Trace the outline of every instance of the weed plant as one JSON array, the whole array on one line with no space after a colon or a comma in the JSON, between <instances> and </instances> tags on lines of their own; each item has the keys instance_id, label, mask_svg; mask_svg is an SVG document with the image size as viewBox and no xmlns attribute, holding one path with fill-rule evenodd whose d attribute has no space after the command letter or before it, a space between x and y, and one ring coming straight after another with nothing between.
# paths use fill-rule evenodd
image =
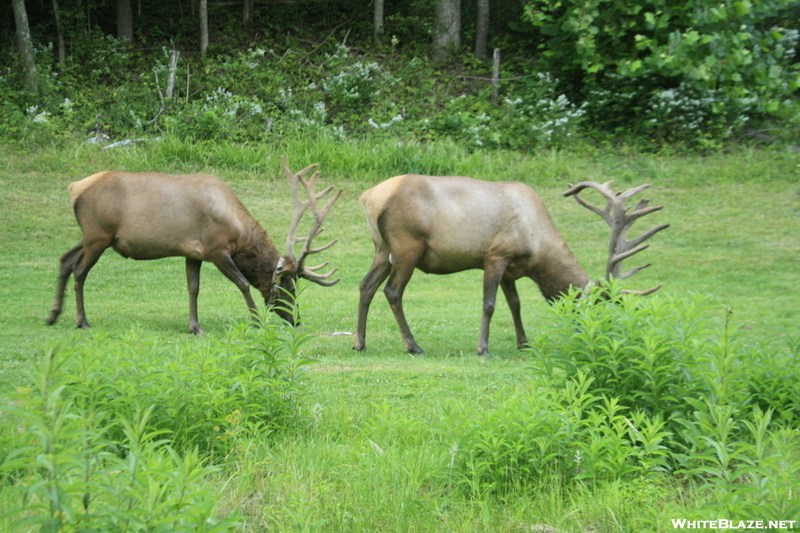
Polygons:
<instances>
[{"instance_id":1,"label":"weed plant","mask_svg":"<svg viewBox=\"0 0 800 533\"><path fill-rule=\"evenodd\" d=\"M576 293L554 305L552 313L553 328L533 341L531 370L543 377L544 385L500 393L497 402L453 449L456 481L472 497L482 498L486 493L506 497L534 486L539 490L550 485L569 487L576 483L602 483L662 478L669 473L693 484L703 503L696 512L705 516L741 519L763 515L775 520L793 520L800 516L797 473L800 468L800 441L794 416L796 395L787 394L787 388L796 391L797 381L791 378L770 392L759 386L760 374L745 371L752 356L731 340L727 319L717 326L702 299L637 298L619 294L613 287L593 290L587 298ZM773 350L758 355L765 367L776 368L792 355ZM787 413L774 420L773 413Z\"/></svg>"},{"instance_id":2,"label":"weed plant","mask_svg":"<svg viewBox=\"0 0 800 533\"><path fill-rule=\"evenodd\" d=\"M134 330L123 336L98 335L49 350L31 373L31 385L18 387L3 423L7 428L16 422L26 431L2 442L0 476L4 485L0 493L17 493L20 504L9 510L11 524L23 531L36 526L42 531L232 531L238 523L235 517L218 520L215 516L216 493L209 480L225 460L238 455L237 444L254 435L263 440L297 425L299 418L298 402L303 393L295 377L309 363L298 355L309 335L277 323L263 322L257 329L247 322L230 326L224 336L194 349L161 346L141 340L141 332Z\"/></svg>"}]
</instances>

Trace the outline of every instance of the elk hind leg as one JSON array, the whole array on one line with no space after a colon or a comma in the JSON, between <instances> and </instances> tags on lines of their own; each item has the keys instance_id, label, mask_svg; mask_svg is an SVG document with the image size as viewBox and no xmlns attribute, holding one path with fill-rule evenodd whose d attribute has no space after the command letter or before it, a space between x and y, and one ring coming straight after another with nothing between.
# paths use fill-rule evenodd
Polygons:
<instances>
[{"instance_id":1,"label":"elk hind leg","mask_svg":"<svg viewBox=\"0 0 800 533\"><path fill-rule=\"evenodd\" d=\"M424 352L415 341L405 317L402 302L403 294L416 266L424 251L420 246L396 251L391 255L394 261L386 284L384 288L384 293L389 303L396 320L405 344L406 352L425 356Z\"/></svg>"},{"instance_id":2,"label":"elk hind leg","mask_svg":"<svg viewBox=\"0 0 800 533\"><path fill-rule=\"evenodd\" d=\"M380 286L387 278L391 270L391 264L389 258L389 251L387 247L376 248L376 250L372 265L367 273L360 283L359 290L358 318L355 343L353 348L358 351L362 351L366 350L365 339L366 334L367 318L370 306L374 296Z\"/></svg>"},{"instance_id":3,"label":"elk hind leg","mask_svg":"<svg viewBox=\"0 0 800 533\"><path fill-rule=\"evenodd\" d=\"M79 259L75 263L73 270L73 274L75 282L76 308L76 327L84 329L90 327L86 318L84 299L84 284L89 272L99 259L103 253L110 245L110 239L106 239L89 242L84 241L83 249Z\"/></svg>"},{"instance_id":4,"label":"elk hind leg","mask_svg":"<svg viewBox=\"0 0 800 533\"><path fill-rule=\"evenodd\" d=\"M83 251L83 242L80 243L61 256L58 277L55 300L46 321L47 324L52 325L56 322L62 312L66 286L70 275L71 275L76 264L81 260Z\"/></svg>"}]
</instances>

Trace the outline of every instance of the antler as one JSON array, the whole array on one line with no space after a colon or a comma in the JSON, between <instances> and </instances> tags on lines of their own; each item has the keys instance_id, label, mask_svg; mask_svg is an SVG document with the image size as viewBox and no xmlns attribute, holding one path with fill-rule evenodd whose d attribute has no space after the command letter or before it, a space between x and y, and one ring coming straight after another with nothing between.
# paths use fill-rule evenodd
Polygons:
<instances>
[{"instance_id":1,"label":"antler","mask_svg":"<svg viewBox=\"0 0 800 533\"><path fill-rule=\"evenodd\" d=\"M297 265L298 275L321 285L330 286L338 282L339 278L332 280L328 279L339 269L335 268L323 275L316 272L325 267L328 262L311 267L304 266L304 261L309 255L321 252L329 248L339 240L335 239L323 246L316 248L311 248L312 240L325 230L322 225L330 210L341 194L343 189L338 189L323 208L319 209L318 201L334 189L333 185L329 186L319 193L315 193L314 188L320 173L316 170L307 181L304 177L319 165L311 165L295 174L290 170L285 156L281 156L281 161L292 191L295 205L295 213L288 232L286 256ZM310 206L314 217L314 222L307 236L298 238L296 234L300 221ZM298 260L295 255L294 246L298 242L305 243ZM300 199L299 190L301 183L306 190L308 199L304 201Z\"/></svg>"},{"instance_id":2,"label":"antler","mask_svg":"<svg viewBox=\"0 0 800 533\"><path fill-rule=\"evenodd\" d=\"M651 265L650 263L637 267L626 272L620 273L622 261L647 248L650 244L641 244L646 240L671 225L665 224L653 228L638 237L631 240L626 239L627 232L636 220L645 215L661 210L664 206L654 206L648 207L649 200L644 198L640 200L632 212L628 213L629 208L624 205L627 199L648 188L650 184L645 184L622 193L615 193L610 189L611 181L601 184L589 181L585 181L573 186L562 195L567 196L574 196L578 203L601 216L611 228L611 236L609 248L609 258L606 271L606 278L624 279ZM601 209L581 198L578 193L586 188L594 188L609 201L605 209ZM644 291L624 291L643 295L652 293L661 288L661 284Z\"/></svg>"}]
</instances>

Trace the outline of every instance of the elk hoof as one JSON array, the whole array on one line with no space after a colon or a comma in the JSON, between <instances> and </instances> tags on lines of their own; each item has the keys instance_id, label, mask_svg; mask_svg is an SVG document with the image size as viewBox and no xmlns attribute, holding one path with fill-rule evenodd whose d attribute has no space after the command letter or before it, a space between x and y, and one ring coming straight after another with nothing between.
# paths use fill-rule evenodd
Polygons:
<instances>
[{"instance_id":1,"label":"elk hoof","mask_svg":"<svg viewBox=\"0 0 800 533\"><path fill-rule=\"evenodd\" d=\"M46 319L46 324L49 325L54 325L56 322L60 314L60 311L52 310L49 315Z\"/></svg>"}]
</instances>

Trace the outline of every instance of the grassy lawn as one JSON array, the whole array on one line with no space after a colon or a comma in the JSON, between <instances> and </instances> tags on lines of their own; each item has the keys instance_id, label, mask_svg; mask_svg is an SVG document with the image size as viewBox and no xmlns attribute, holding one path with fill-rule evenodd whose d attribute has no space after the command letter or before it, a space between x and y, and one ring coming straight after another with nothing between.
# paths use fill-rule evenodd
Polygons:
<instances>
[{"instance_id":1,"label":"grassy lawn","mask_svg":"<svg viewBox=\"0 0 800 533\"><path fill-rule=\"evenodd\" d=\"M372 247L357 199L361 191L398 172L424 172L450 162L449 172L487 179L516 179L537 189L579 261L594 278L603 276L609 230L598 217L561 195L570 182L614 179L617 189L651 182L646 196L665 209L640 221L632 233L666 222L673 226L650 240L651 247L626 263L629 268L648 261L654 265L624 283L626 288L641 289L663 282L662 297L706 295L717 320L730 308L736 337L744 345L799 338L800 310L800 155L747 149L708 157L599 153L552 153L534 156L462 154L434 165L436 154L421 154L417 162L404 151L392 161L367 157L365 148L310 144L285 150L294 169L321 162L322 185L339 185L345 191L326 222L325 237L338 237L340 242L321 256L340 269L341 282L329 288L305 283L300 299L303 321L315 336L304 348L304 355L316 360L300 378L309 395L302 401L309 429L232 452L229 467L217 481L222 512L237 510L251 517L245 530L311 531L672 531L668 519L695 505L668 483L624 487L613 483L597 489L541 490L513 500L456 497L433 480L455 443L447 441L454 423L466 425L499 391L534 387L527 354L516 349L510 314L500 299L491 330L491 360L474 357L481 311L481 271L439 277L416 272L406 293L405 306L411 329L429 357L417 358L404 354L399 331L380 291L370 310L366 353L352 351L359 282L371 263ZM0 148L0 241L0 392L28 384L24 373L47 346L101 334L124 335L130 331L162 345L188 350L222 337L227 326L246 317L246 307L237 289L209 264L202 269L199 320L208 335L199 339L187 333L188 302L182 258L137 263L107 251L88 277L85 290L91 331L74 331L74 296L69 285L63 316L54 327L43 324L54 295L58 257L80 240L65 187L70 182L103 169L211 172L227 180L281 249L292 212L290 193L278 165L281 148L209 147L205 155L190 147L137 148L126 151L105 151L90 147L25 150ZM524 321L529 334L547 332L549 310L533 282L519 281Z\"/></svg>"}]
</instances>

